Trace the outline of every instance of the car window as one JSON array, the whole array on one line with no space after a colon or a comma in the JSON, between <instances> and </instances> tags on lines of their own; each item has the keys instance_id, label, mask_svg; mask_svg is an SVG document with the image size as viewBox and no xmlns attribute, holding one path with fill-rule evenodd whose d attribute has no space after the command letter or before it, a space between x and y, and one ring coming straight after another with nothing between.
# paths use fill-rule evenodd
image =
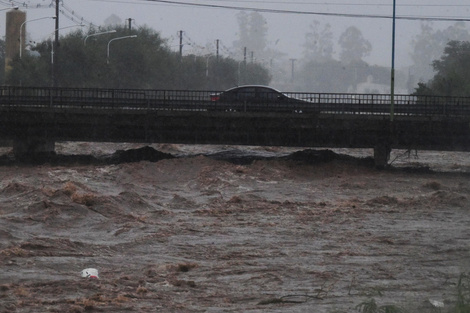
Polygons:
<instances>
[{"instance_id":1,"label":"car window","mask_svg":"<svg viewBox=\"0 0 470 313\"><path fill-rule=\"evenodd\" d=\"M240 88L238 92L238 97L237 97L239 101L251 101L255 99L256 97L256 89L252 87L247 87L245 88Z\"/></svg>"},{"instance_id":2,"label":"car window","mask_svg":"<svg viewBox=\"0 0 470 313\"><path fill-rule=\"evenodd\" d=\"M278 100L281 95L280 93L276 91L269 88L258 88L257 95L258 98L263 101L274 101Z\"/></svg>"},{"instance_id":3,"label":"car window","mask_svg":"<svg viewBox=\"0 0 470 313\"><path fill-rule=\"evenodd\" d=\"M220 97L223 101L236 102L238 101L243 102L248 101L252 101L254 100L256 96L255 89L254 87L244 87L242 88L238 88L222 93L224 94Z\"/></svg>"}]
</instances>

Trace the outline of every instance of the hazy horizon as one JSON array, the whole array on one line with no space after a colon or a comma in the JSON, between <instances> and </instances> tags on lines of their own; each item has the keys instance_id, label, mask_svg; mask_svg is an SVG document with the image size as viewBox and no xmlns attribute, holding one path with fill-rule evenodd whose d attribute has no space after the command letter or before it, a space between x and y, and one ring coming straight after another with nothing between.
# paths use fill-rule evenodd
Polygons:
<instances>
[{"instance_id":1,"label":"hazy horizon","mask_svg":"<svg viewBox=\"0 0 470 313\"><path fill-rule=\"evenodd\" d=\"M63 0L61 8L60 27L67 27L81 22L88 26L90 22L97 26L103 26L106 19L113 15L119 17L124 26L130 18L134 27L147 26L159 32L163 38L167 38L170 46L176 51L179 45L178 32L184 31L184 53L210 54L215 52L203 48L219 39L221 45L220 54L228 56L233 43L237 39L238 25L236 16L240 9L279 10L259 13L266 19L268 30L268 42L270 47L287 54L286 58L301 59L306 35L312 22L317 21L322 25L329 23L332 27L335 45L343 31L350 26L356 26L372 45L372 51L365 61L372 65L391 66L392 21L393 5L392 1L377 1L363 0L359 3L352 0L342 0L326 3L307 1L263 1L259 0L245 1L212 0L198 1L163 1L101 0ZM396 3L396 42L395 63L397 68L403 68L411 65L410 52L410 44L414 36L420 33L422 21L418 18L448 18L465 19L470 11L470 5L461 5L458 0L450 0L445 5L436 0L409 0L405 3ZM33 0L22 2L9 0L0 2L0 8L6 8L16 3L27 13L27 20L54 15L53 1ZM34 41L44 41L54 29L54 23L51 19L26 23L28 36ZM454 25L456 21L433 21L433 26L438 30ZM5 12L0 12L0 32L5 33ZM61 31L62 35L77 28L72 27ZM404 17L408 18L417 17L418 20L400 19ZM335 56L340 51L336 45Z\"/></svg>"}]
</instances>

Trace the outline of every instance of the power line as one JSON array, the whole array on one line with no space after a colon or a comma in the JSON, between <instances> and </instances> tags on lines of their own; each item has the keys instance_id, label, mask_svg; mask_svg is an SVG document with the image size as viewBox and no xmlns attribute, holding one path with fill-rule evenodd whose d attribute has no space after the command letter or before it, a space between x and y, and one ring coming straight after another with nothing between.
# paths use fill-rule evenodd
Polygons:
<instances>
[{"instance_id":1,"label":"power line","mask_svg":"<svg viewBox=\"0 0 470 313\"><path fill-rule=\"evenodd\" d=\"M47 5L41 4L40 3L34 4L31 6L27 2L23 1L19 1L9 0L8 1L4 0L5 1L0 1L0 3L5 5L8 6L17 6L20 8L28 8L26 9L33 8L37 9L42 8L50 8L51 6L51 4Z\"/></svg>"},{"instance_id":2,"label":"power line","mask_svg":"<svg viewBox=\"0 0 470 313\"><path fill-rule=\"evenodd\" d=\"M308 11L261 8L257 7L235 6L231 5L209 4L194 3L183 1L159 0L143 0L140 2L121 0L92 0L92 1L136 4L143 5L145 1L149 4L157 5L161 4L186 6L208 8L223 9L243 11L253 11L262 13L285 14L310 15L337 17L362 18L383 19L392 19L393 17L388 15L366 14L340 13L335 13ZM470 17L453 17L431 16L396 16L396 20L433 21L466 22L470 21ZM60 13L69 20L75 23L85 24L91 27L96 25L77 14L72 8L65 6L62 1ZM54 0L46 5L38 3L30 6L30 2L10 0L0 0L0 3L7 5L16 5L30 9L48 8L55 7ZM298 4L338 6L390 6L390 4L343 3L306 2L295 1L288 4ZM409 7L415 6L418 7L470 7L470 5L459 4L443 5L424 4L422 5L403 4L400 6ZM286 2L278 1L266 1L244 0L240 0L235 3L277 4L287 4ZM224 2L235 2L232 0L207 0L205 1Z\"/></svg>"},{"instance_id":3,"label":"power line","mask_svg":"<svg viewBox=\"0 0 470 313\"><path fill-rule=\"evenodd\" d=\"M261 8L237 6L210 4L193 3L182 1L158 0L141 0L143 1L167 4L210 8L227 9L243 11L253 11L263 13L288 14L307 15L315 15L324 16L341 17L364 18L387 19L392 19L393 17L389 15L360 14L346 13L333 13L309 11L289 10L277 9ZM403 20L411 20L434 21L470 21L470 18L466 17L440 17L404 16L396 16L396 19ZM94 1L115 2L119 2L130 3L132 2L126 1L98 0Z\"/></svg>"},{"instance_id":4,"label":"power line","mask_svg":"<svg viewBox=\"0 0 470 313\"><path fill-rule=\"evenodd\" d=\"M366 3L348 3L344 2L338 3L321 2L301 1L291 1L271 0L267 1L247 0L204 0L207 2L221 2L242 3L265 4L274 4L297 5L307 5L311 6L314 5L337 6L355 6L384 7L391 7L393 4L380 3L376 4ZM54 4L52 0L50 4L35 3L31 4L31 1L1 0L0 3L7 5L16 5L20 7L24 7L29 9L34 8L51 8ZM444 8L453 7L470 7L470 4L398 4L397 7L446 7ZM175 1L144 0L143 0L140 1L147 1L165 3L172 5L204 6L218 6L213 4L204 4L190 3ZM125 0L92 0L90 1L105 2L109 2L133 4L142 4L135 1ZM256 8L232 7L237 9L256 10ZM279 10L282 11L291 12L288 10ZM259 9L263 11L267 9ZM220 7L226 7L225 5Z\"/></svg>"},{"instance_id":5,"label":"power line","mask_svg":"<svg viewBox=\"0 0 470 313\"><path fill-rule=\"evenodd\" d=\"M62 2L61 7L64 9L60 12L70 20L74 22L78 22L81 24L87 24L91 26L96 26L91 22L87 20L82 16L78 15L73 9L67 6Z\"/></svg>"},{"instance_id":6,"label":"power line","mask_svg":"<svg viewBox=\"0 0 470 313\"><path fill-rule=\"evenodd\" d=\"M227 2L244 3L267 4L274 4L297 5L316 5L339 6L359 6L382 7L392 7L394 4L388 4L384 3L380 4L362 3L332 3L328 2L294 1L269 1L245 0L236 0L238 1L230 0L204 0L210 2ZM397 7L470 7L470 4L398 4Z\"/></svg>"},{"instance_id":7,"label":"power line","mask_svg":"<svg viewBox=\"0 0 470 313\"><path fill-rule=\"evenodd\" d=\"M392 7L392 4L386 4L356 3L339 3L317 2L282 1L267 1L245 0L204 0L210 2L221 2L244 3L267 4L274 4L297 5L315 5L338 6L359 6L382 7ZM470 4L397 4L396 7L461 7L470 7ZM117 3L138 4L143 4L134 2L136 1L124 0L92 0L90 1L103 2L113 2ZM185 5L191 5L196 6L200 5L204 6L204 4L189 3L185 3ZM177 2L173 1L165 1L169 4L178 4ZM148 0L140 0L143 1L150 1ZM154 2L160 2L159 0Z\"/></svg>"},{"instance_id":8,"label":"power line","mask_svg":"<svg viewBox=\"0 0 470 313\"><path fill-rule=\"evenodd\" d=\"M87 20L82 16L78 14L71 8L67 6L61 0L61 4L59 7L59 13L64 17L72 22L87 25L91 27L97 26L95 24ZM34 3L33 4L29 1L4 0L0 0L0 3L10 6L11 5L15 5L21 8L24 8L28 10L33 9L46 9L55 8L56 4L53 0L48 4Z\"/></svg>"}]
</instances>

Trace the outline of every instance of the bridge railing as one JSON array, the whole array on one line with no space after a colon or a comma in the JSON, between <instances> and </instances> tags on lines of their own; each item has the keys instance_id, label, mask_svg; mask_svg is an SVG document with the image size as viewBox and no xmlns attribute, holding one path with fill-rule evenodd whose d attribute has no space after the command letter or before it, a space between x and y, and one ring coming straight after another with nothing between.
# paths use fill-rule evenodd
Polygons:
<instances>
[{"instance_id":1,"label":"bridge railing","mask_svg":"<svg viewBox=\"0 0 470 313\"><path fill-rule=\"evenodd\" d=\"M0 88L0 105L14 107L24 106L33 107L74 108L117 109L145 109L154 108L171 110L174 109L201 110L210 105L210 91L157 90L123 89L61 88L46 88L4 86Z\"/></svg>"},{"instance_id":2,"label":"bridge railing","mask_svg":"<svg viewBox=\"0 0 470 313\"><path fill-rule=\"evenodd\" d=\"M376 114L390 114L392 109L391 96L387 94L340 94L328 93L324 94L298 93L288 93L289 96L299 99L303 99L312 103L315 108L323 112L332 111L330 112L361 114L359 113ZM395 95L393 107L394 114L405 115L457 115L470 116L470 97L454 97L432 96L400 95Z\"/></svg>"},{"instance_id":3,"label":"bridge railing","mask_svg":"<svg viewBox=\"0 0 470 313\"><path fill-rule=\"evenodd\" d=\"M95 109L148 110L241 111L288 112L301 113L320 112L329 113L386 115L391 113L391 97L387 94L364 94L285 92L283 97L274 98L269 95L258 95L257 100L234 101L230 103L215 101L213 96L220 93L209 91L122 89L66 88L50 88L3 86L0 90L0 106L14 108ZM421 115L470 116L470 97L450 97L403 95L395 95L393 110L396 115Z\"/></svg>"}]
</instances>

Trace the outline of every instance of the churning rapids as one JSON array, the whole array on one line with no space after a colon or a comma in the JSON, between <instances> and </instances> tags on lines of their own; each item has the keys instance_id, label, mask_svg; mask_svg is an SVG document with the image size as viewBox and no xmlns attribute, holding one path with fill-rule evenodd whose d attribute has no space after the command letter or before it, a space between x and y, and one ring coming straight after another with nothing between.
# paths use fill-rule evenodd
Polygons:
<instances>
[{"instance_id":1,"label":"churning rapids","mask_svg":"<svg viewBox=\"0 0 470 313\"><path fill-rule=\"evenodd\" d=\"M359 304L372 299L379 305L395 305L413 312L436 312L436 306L452 307L456 300L458 279L470 270L470 160L469 153L393 151L391 168L375 170L370 150L307 150L278 148L169 145L150 146L79 143L57 143L57 155L33 163L14 161L8 149L4 149L0 162L0 312L353 312ZM100 278L82 278L81 271L87 268L97 268Z\"/></svg>"}]
</instances>

